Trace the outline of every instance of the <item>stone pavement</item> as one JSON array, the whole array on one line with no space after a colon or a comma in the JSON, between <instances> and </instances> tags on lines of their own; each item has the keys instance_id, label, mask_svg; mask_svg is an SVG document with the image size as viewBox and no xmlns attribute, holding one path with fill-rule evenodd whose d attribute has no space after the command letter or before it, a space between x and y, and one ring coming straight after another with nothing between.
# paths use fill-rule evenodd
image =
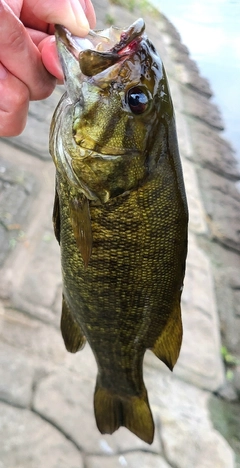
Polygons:
<instances>
[{"instance_id":1,"label":"stone pavement","mask_svg":"<svg viewBox=\"0 0 240 468\"><path fill-rule=\"evenodd\" d=\"M180 358L172 374L150 351L145 357L144 376L156 425L156 431L153 446L148 446L124 428L109 436L101 435L96 428L93 412L93 394L96 376L96 365L89 346L75 355L66 353L59 329L61 306L61 283L59 247L54 237L51 219L54 188L54 168L48 153L48 133L51 116L63 90L58 89L48 100L31 104L28 125L21 136L0 141L0 234L1 242L0 277L0 468L111 468L115 467L144 468L230 468L238 466L232 448L214 427L210 416L209 403L211 396L226 385L225 372L220 354L221 342L218 304L216 300L213 258L209 248L209 216L200 193L201 179L198 172L201 162L207 172L211 163L216 173L228 172L228 178L237 179L237 171L233 160L224 163L216 149L217 144L222 148L226 143L220 139L219 132L223 125L218 111L209 100L211 93L207 82L199 76L176 32L165 18L145 12L147 31L161 55L168 73L176 112L180 145L190 212L189 252L183 302L184 339ZM96 0L94 3L99 21L97 26L102 27L106 19L120 25L128 25L140 15L138 10L131 12L107 1ZM197 151L193 136L204 127L205 136L196 140L198 147L204 139L210 147L215 160L208 160L205 152ZM220 235L222 242L237 246L237 239L229 235L229 227L225 224L226 229ZM213 213L210 224L219 236L219 229ZM236 259L229 267L233 275L238 263ZM235 275L235 294L239 292L238 279ZM238 200L232 185L233 199ZM237 320L229 326L236 329ZM211 187L205 186L211 194Z\"/></svg>"}]
</instances>

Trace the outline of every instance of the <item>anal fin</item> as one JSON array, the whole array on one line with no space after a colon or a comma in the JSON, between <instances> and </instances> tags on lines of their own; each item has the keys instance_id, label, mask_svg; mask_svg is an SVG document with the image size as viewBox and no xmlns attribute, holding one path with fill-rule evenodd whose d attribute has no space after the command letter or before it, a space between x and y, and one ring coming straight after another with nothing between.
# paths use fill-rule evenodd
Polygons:
<instances>
[{"instance_id":1,"label":"anal fin","mask_svg":"<svg viewBox=\"0 0 240 468\"><path fill-rule=\"evenodd\" d=\"M61 330L66 349L71 353L75 353L81 349L82 349L86 341L86 339L82 332L81 328L72 316L71 312L67 303L63 295L62 305L61 328Z\"/></svg>"},{"instance_id":2,"label":"anal fin","mask_svg":"<svg viewBox=\"0 0 240 468\"><path fill-rule=\"evenodd\" d=\"M180 300L174 306L167 323L162 333L155 342L154 347L150 349L154 354L168 366L170 370L172 370L177 361L180 351L182 340L182 324L181 315Z\"/></svg>"},{"instance_id":3,"label":"anal fin","mask_svg":"<svg viewBox=\"0 0 240 468\"><path fill-rule=\"evenodd\" d=\"M124 426L141 439L150 445L153 441L154 433L154 424L151 411L149 406L146 389L145 388L142 396L130 396L122 397L112 392L105 388L100 387L97 382L94 398L94 404L95 416L98 429L103 434L111 434L117 430L120 426Z\"/></svg>"}]
</instances>

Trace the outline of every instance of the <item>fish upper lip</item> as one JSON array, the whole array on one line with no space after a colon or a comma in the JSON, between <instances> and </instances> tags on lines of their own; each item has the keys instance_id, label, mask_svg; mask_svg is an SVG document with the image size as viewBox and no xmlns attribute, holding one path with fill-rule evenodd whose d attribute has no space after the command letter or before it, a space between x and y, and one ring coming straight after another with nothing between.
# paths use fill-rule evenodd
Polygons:
<instances>
[{"instance_id":1,"label":"fish upper lip","mask_svg":"<svg viewBox=\"0 0 240 468\"><path fill-rule=\"evenodd\" d=\"M99 29L99 31L90 31L87 37L82 38L72 35L68 29L61 25L57 24L55 26L55 34L57 43L61 41L77 60L80 52L88 49L101 52L103 55L111 53L116 54L121 58L126 55L127 55L136 49L141 39L145 29L145 24L142 18L137 19L130 27L125 30L122 30L115 27L109 28L110 33L110 37L104 36Z\"/></svg>"}]
</instances>

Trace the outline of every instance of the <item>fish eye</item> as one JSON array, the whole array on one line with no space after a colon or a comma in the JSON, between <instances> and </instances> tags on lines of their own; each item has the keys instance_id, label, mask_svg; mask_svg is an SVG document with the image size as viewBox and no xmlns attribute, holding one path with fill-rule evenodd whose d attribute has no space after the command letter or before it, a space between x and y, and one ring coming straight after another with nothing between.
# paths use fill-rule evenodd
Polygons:
<instances>
[{"instance_id":1,"label":"fish eye","mask_svg":"<svg viewBox=\"0 0 240 468\"><path fill-rule=\"evenodd\" d=\"M141 114L147 110L149 102L149 97L146 92L146 91L139 87L133 87L128 91L127 98L128 104L131 110L134 114Z\"/></svg>"}]
</instances>

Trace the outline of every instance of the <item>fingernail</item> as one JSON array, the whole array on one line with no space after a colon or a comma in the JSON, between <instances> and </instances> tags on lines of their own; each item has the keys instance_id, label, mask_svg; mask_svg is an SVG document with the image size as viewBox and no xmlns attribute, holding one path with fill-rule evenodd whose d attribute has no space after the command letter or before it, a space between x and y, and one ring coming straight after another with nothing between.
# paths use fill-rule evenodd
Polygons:
<instances>
[{"instance_id":1,"label":"fingernail","mask_svg":"<svg viewBox=\"0 0 240 468\"><path fill-rule=\"evenodd\" d=\"M6 78L8 74L8 73L5 67L0 63L0 79L2 79L2 80Z\"/></svg>"},{"instance_id":2,"label":"fingernail","mask_svg":"<svg viewBox=\"0 0 240 468\"><path fill-rule=\"evenodd\" d=\"M84 11L85 11L86 6L84 1L82 6L79 1L80 0L70 0L72 8L75 18L76 23L78 28L79 28L78 34L80 35L81 32L85 33L89 32L90 27Z\"/></svg>"}]
</instances>

